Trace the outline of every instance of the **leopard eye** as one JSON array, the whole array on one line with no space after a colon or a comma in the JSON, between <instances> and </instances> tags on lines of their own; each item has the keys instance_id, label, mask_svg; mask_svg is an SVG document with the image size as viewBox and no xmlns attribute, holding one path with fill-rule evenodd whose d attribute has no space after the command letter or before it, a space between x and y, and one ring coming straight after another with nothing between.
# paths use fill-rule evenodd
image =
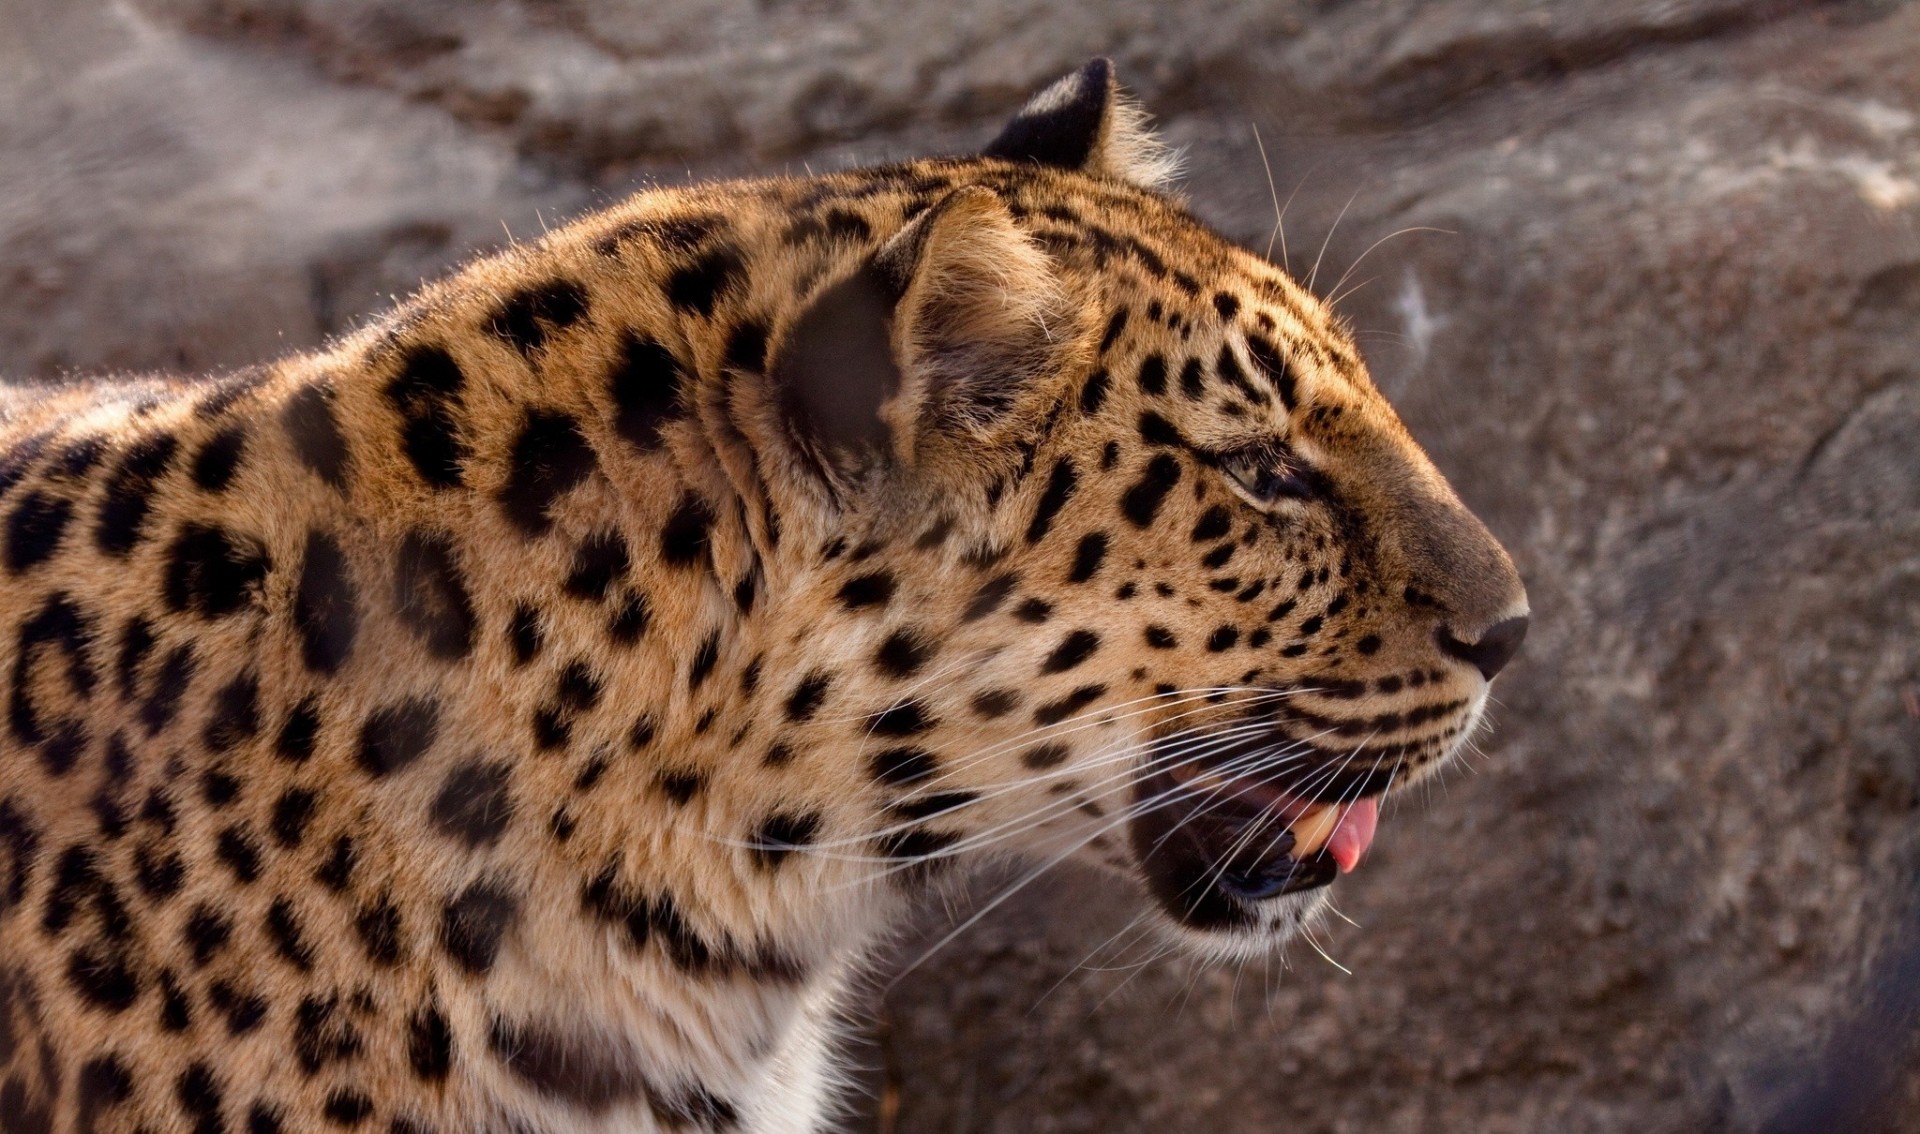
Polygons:
<instances>
[{"instance_id":1,"label":"leopard eye","mask_svg":"<svg viewBox=\"0 0 1920 1134\"><path fill-rule=\"evenodd\" d=\"M1221 461L1221 468L1236 484L1258 504L1267 505L1283 500L1306 500L1316 495L1318 478L1283 447L1262 446L1226 454Z\"/></svg>"}]
</instances>

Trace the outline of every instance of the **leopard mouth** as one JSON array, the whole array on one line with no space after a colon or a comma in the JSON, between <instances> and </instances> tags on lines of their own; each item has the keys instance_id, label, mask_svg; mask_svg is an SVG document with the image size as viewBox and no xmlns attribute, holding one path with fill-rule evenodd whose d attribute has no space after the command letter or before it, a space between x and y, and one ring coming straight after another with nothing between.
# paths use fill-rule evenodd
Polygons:
<instances>
[{"instance_id":1,"label":"leopard mouth","mask_svg":"<svg viewBox=\"0 0 1920 1134\"><path fill-rule=\"evenodd\" d=\"M1198 764L1182 764L1141 777L1135 784L1135 816L1129 825L1132 844L1153 896L1176 921L1200 931L1243 928L1258 922L1258 904L1324 887L1360 864L1371 844L1378 823L1378 793L1367 776L1342 792L1290 790L1270 774L1224 775Z\"/></svg>"}]
</instances>

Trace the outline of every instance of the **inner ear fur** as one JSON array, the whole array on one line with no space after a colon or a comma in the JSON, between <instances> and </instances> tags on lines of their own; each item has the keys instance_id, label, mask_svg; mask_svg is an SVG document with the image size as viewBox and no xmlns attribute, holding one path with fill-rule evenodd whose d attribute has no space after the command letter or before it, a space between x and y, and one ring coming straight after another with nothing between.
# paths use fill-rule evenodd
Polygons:
<instances>
[{"instance_id":1,"label":"inner ear fur","mask_svg":"<svg viewBox=\"0 0 1920 1134\"><path fill-rule=\"evenodd\" d=\"M983 442L999 431L1037 383L1066 366L1080 337L1079 321L1050 259L1016 224L999 196L982 187L956 189L894 238L876 257L876 265L899 283L901 296L892 325L892 346L907 381L892 407L896 450L905 442L923 442L942 435Z\"/></svg>"},{"instance_id":2,"label":"inner ear fur","mask_svg":"<svg viewBox=\"0 0 1920 1134\"><path fill-rule=\"evenodd\" d=\"M1083 328L1050 260L1019 228L996 194L979 186L956 189L912 221L853 273L826 288L795 321L775 351L769 371L794 432L831 479L876 455L910 463L942 439L973 443L988 442L1011 423L1036 381L1073 364Z\"/></svg>"}]
</instances>

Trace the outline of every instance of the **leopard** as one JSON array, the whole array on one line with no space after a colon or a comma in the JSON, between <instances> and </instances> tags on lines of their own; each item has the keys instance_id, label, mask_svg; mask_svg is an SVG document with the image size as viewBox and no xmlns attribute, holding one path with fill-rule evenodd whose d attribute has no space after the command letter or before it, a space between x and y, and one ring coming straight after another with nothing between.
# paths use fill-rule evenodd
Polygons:
<instances>
[{"instance_id":1,"label":"leopard","mask_svg":"<svg viewBox=\"0 0 1920 1134\"><path fill-rule=\"evenodd\" d=\"M657 187L471 262L319 348L223 374L76 377L0 393L0 675L0 1126L8 1132L814 1131L842 1112L855 994L912 914L995 860L1087 863L1201 959L1265 957L1311 924L1370 847L1382 799L1426 781L1468 744L1529 623L1527 595L1511 556L1461 501L1373 383L1344 320L1285 271L1201 222L1174 186L1176 157L1101 58L1034 95L982 151L811 175Z\"/></svg>"}]
</instances>

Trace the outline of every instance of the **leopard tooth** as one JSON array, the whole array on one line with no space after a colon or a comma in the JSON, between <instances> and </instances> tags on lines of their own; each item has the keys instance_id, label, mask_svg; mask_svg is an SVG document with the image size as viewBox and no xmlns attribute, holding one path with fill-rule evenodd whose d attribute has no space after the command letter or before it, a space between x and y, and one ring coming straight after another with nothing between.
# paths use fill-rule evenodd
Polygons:
<instances>
[{"instance_id":1,"label":"leopard tooth","mask_svg":"<svg viewBox=\"0 0 1920 1134\"><path fill-rule=\"evenodd\" d=\"M1315 805L1300 815L1289 828L1295 839L1291 855L1297 859L1304 858L1318 853L1327 843L1339 825L1341 810L1336 806L1322 803Z\"/></svg>"}]
</instances>

